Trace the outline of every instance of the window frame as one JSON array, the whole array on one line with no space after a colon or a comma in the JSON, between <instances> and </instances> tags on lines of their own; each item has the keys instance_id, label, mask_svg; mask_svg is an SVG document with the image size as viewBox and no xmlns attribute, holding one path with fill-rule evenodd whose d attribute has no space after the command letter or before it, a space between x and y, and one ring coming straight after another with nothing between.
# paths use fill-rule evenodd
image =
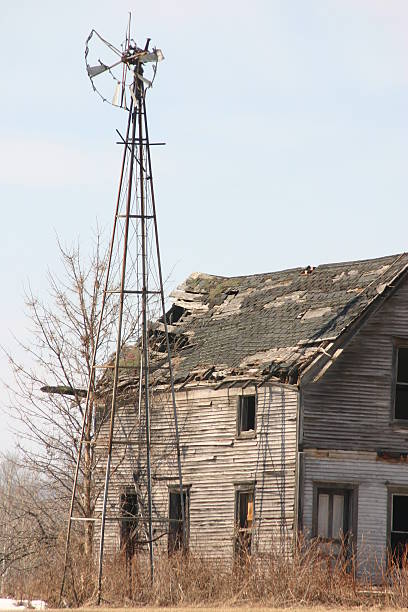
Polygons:
<instances>
[{"instance_id":1,"label":"window frame","mask_svg":"<svg viewBox=\"0 0 408 612\"><path fill-rule=\"evenodd\" d=\"M251 481L247 482L234 483L234 536L233 540L234 558L242 558L243 549L239 545L239 534L245 532L250 534L250 538L248 555L252 554L253 539L255 527L256 513L256 481ZM253 506L253 516L251 529L241 529L239 525L240 497L241 494L252 494Z\"/></svg>"},{"instance_id":2,"label":"window frame","mask_svg":"<svg viewBox=\"0 0 408 612\"><path fill-rule=\"evenodd\" d=\"M392 528L393 512L393 495L402 496L408 496L408 486L389 485L387 488L388 492L387 507L387 547L390 557L392 553L391 542L391 537L393 532ZM404 533L408 533L408 532L401 532Z\"/></svg>"},{"instance_id":3,"label":"window frame","mask_svg":"<svg viewBox=\"0 0 408 612\"><path fill-rule=\"evenodd\" d=\"M397 376L398 378L398 352L400 348L408 349L408 339L400 338L394 338L393 341L392 373L391 405L391 422L400 426L406 426L408 429L408 418L406 419L396 418L395 414L396 404L397 388L397 384L408 385L408 383L398 383Z\"/></svg>"},{"instance_id":4,"label":"window frame","mask_svg":"<svg viewBox=\"0 0 408 612\"><path fill-rule=\"evenodd\" d=\"M331 495L348 493L349 497L348 504L348 533L349 543L353 549L356 545L357 539L358 517L358 484L347 482L334 482L314 481L313 486L312 524L312 537L319 538L318 532L318 497L319 493L328 493ZM320 538L324 542L338 542L338 539L328 538Z\"/></svg>"},{"instance_id":5,"label":"window frame","mask_svg":"<svg viewBox=\"0 0 408 612\"><path fill-rule=\"evenodd\" d=\"M249 439L256 438L257 432L257 423L258 401L258 396L256 392L252 393L244 393L237 396L236 425L236 439ZM241 406L243 401L249 397L253 397L255 402L254 411L254 429L246 430L241 430Z\"/></svg>"},{"instance_id":6,"label":"window frame","mask_svg":"<svg viewBox=\"0 0 408 612\"><path fill-rule=\"evenodd\" d=\"M171 495L173 494L178 495L180 500L180 489L179 485L168 485L168 501L167 506L168 510L167 514L168 518L167 549L169 555L181 550L186 552L189 548L190 532L190 511L191 489L191 485L183 484L183 495L186 499L185 506L185 519L186 527L185 540L180 547L174 547L170 550L170 527L171 521L176 522L176 519L170 519L171 501ZM179 523L183 522L179 519Z\"/></svg>"},{"instance_id":7,"label":"window frame","mask_svg":"<svg viewBox=\"0 0 408 612\"><path fill-rule=\"evenodd\" d=\"M139 524L139 501L137 493L133 487L130 485L125 487L120 491L119 498L120 517L119 528L119 544L120 550L124 550L127 558L132 558L136 552L138 544L137 537L130 537L131 526L133 523L137 531ZM124 515L124 508L128 494L136 498L136 515Z\"/></svg>"}]
</instances>

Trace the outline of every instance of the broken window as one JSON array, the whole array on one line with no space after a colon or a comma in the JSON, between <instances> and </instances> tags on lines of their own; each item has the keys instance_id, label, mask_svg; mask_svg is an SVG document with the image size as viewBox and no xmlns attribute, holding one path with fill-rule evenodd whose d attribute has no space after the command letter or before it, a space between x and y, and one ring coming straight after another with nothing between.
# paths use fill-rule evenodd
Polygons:
<instances>
[{"instance_id":1,"label":"broken window","mask_svg":"<svg viewBox=\"0 0 408 612\"><path fill-rule=\"evenodd\" d=\"M256 395L246 395L238 397L238 416L237 414L238 426L237 428L238 432L238 437L244 432L249 432L254 433L256 425Z\"/></svg>"},{"instance_id":2,"label":"broken window","mask_svg":"<svg viewBox=\"0 0 408 612\"><path fill-rule=\"evenodd\" d=\"M406 557L408 542L408 493L404 494L392 494L391 499L391 538L390 536L391 551L394 558L401 563L402 559Z\"/></svg>"},{"instance_id":3,"label":"broken window","mask_svg":"<svg viewBox=\"0 0 408 612\"><path fill-rule=\"evenodd\" d=\"M183 535L183 527L181 505L181 500L180 489L175 487L174 489L169 489L169 519L168 542L168 550L169 554L181 549L186 549L188 544L187 539L188 539L189 505L189 489L185 488L183 491L183 501L186 532L184 540Z\"/></svg>"},{"instance_id":4,"label":"broken window","mask_svg":"<svg viewBox=\"0 0 408 612\"><path fill-rule=\"evenodd\" d=\"M235 551L237 556L244 559L251 554L252 535L254 520L254 490L253 486L249 487L245 486L239 486L236 491L235 508Z\"/></svg>"},{"instance_id":5,"label":"broken window","mask_svg":"<svg viewBox=\"0 0 408 612\"><path fill-rule=\"evenodd\" d=\"M408 347L401 347L397 347L396 364L396 382L395 391L394 414L394 418L397 419L408 420Z\"/></svg>"},{"instance_id":6,"label":"broken window","mask_svg":"<svg viewBox=\"0 0 408 612\"><path fill-rule=\"evenodd\" d=\"M125 551L127 558L131 558L135 553L138 537L138 499L137 494L133 488L129 487L120 495L120 510L121 514L120 533L120 548Z\"/></svg>"}]
</instances>

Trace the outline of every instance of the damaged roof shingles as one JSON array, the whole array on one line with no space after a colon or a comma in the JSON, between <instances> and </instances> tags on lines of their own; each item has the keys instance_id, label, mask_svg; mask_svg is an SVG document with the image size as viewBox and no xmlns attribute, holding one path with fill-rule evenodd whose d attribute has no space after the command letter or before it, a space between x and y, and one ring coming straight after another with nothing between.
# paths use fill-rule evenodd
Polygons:
<instances>
[{"instance_id":1,"label":"damaged roof shingles","mask_svg":"<svg viewBox=\"0 0 408 612\"><path fill-rule=\"evenodd\" d=\"M175 299L173 309L178 306L182 308L182 315L174 325L175 335L181 335L188 338L188 342L177 354L176 381L212 368L212 376L243 375L249 371L260 376L275 369L283 379L283 373L298 368L314 355L322 344L339 336L365 309L408 265L408 254L369 260L322 265L315 268L297 268L273 273L229 278L196 273L192 274L173 294Z\"/></svg>"}]
</instances>

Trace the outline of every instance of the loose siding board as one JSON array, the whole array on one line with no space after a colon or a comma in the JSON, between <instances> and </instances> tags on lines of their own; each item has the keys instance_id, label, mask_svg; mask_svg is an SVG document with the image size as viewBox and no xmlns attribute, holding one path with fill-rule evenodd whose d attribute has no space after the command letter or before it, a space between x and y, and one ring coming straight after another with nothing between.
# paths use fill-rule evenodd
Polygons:
<instances>
[{"instance_id":1,"label":"loose siding board","mask_svg":"<svg viewBox=\"0 0 408 612\"><path fill-rule=\"evenodd\" d=\"M177 400L184 485L189 487L190 495L190 548L206 556L231 556L233 552L234 534L235 492L237 483L255 482L255 522L253 548L261 552L292 539L294 522L295 490L297 389L286 385L267 385L258 389L256 437L240 439L236 438L237 403L239 394L255 394L254 387L215 390L210 386L184 390L177 393ZM167 549L168 487L178 483L173 431L172 406L167 395L157 395L152 411L152 455L154 526L157 548ZM129 407L118 410L114 439L122 444L114 444L111 481L108 502L108 517L118 516L120 494L124 487L133 485L133 472L143 473L145 462L143 452L138 464L138 444L139 426L136 411ZM119 549L119 522L107 519L105 547L112 552ZM97 503L97 516L102 511L102 498ZM140 433L144 436L143 417ZM145 491L143 475L141 491ZM103 479L103 468L98 478ZM123 443L127 438L132 444ZM98 445L103 441L101 433Z\"/></svg>"},{"instance_id":2,"label":"loose siding board","mask_svg":"<svg viewBox=\"0 0 408 612\"><path fill-rule=\"evenodd\" d=\"M365 324L350 342L342 354L317 383L310 383L302 387L303 426L303 447L310 448L375 450L382 449L397 451L408 450L408 428L398 427L391 423L393 387L393 342L395 338L408 339L408 281L405 280L397 290Z\"/></svg>"}]
</instances>

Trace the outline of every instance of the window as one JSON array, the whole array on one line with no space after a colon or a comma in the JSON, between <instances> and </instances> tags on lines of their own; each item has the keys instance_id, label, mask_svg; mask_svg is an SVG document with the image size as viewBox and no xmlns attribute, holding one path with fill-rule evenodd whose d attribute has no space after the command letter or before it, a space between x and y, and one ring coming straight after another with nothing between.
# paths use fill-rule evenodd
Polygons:
<instances>
[{"instance_id":1,"label":"window","mask_svg":"<svg viewBox=\"0 0 408 612\"><path fill-rule=\"evenodd\" d=\"M189 506L189 497L190 493L188 488L183 489L183 500L186 532L184 541L183 536L183 527L181 505L181 501L180 488L175 487L169 490L169 519L168 542L168 552L170 554L182 548L186 549L188 544Z\"/></svg>"},{"instance_id":2,"label":"window","mask_svg":"<svg viewBox=\"0 0 408 612\"><path fill-rule=\"evenodd\" d=\"M353 548L355 544L355 535L357 531L357 508L358 486L353 484L335 484L315 483L314 488L313 517L313 536L320 538L320 554L328 559L329 563L336 563L338 558L346 561L348 571L352 571L353 565Z\"/></svg>"},{"instance_id":3,"label":"window","mask_svg":"<svg viewBox=\"0 0 408 612\"><path fill-rule=\"evenodd\" d=\"M245 432L251 434L255 434L256 420L256 399L255 395L248 395L244 396L240 396L238 399L237 430L238 436L244 435L245 438Z\"/></svg>"},{"instance_id":4,"label":"window","mask_svg":"<svg viewBox=\"0 0 408 612\"><path fill-rule=\"evenodd\" d=\"M253 486L248 487L248 485L239 485L236 491L235 508L235 529L236 533L235 538L235 550L237 557L244 558L251 554L252 535L254 520L254 490Z\"/></svg>"},{"instance_id":5,"label":"window","mask_svg":"<svg viewBox=\"0 0 408 612\"><path fill-rule=\"evenodd\" d=\"M408 538L408 492L404 494L391 494L391 531L390 538L391 552L394 558L400 562L406 553L407 552Z\"/></svg>"},{"instance_id":6,"label":"window","mask_svg":"<svg viewBox=\"0 0 408 612\"><path fill-rule=\"evenodd\" d=\"M328 489L318 489L317 498L317 527L316 534L319 538L341 543L349 530L349 502L350 492L346 490Z\"/></svg>"},{"instance_id":7,"label":"window","mask_svg":"<svg viewBox=\"0 0 408 612\"><path fill-rule=\"evenodd\" d=\"M137 494L133 488L129 487L121 494L120 501L121 522L120 525L120 548L125 551L127 558L131 558L135 553L138 537L138 499Z\"/></svg>"},{"instance_id":8,"label":"window","mask_svg":"<svg viewBox=\"0 0 408 612\"><path fill-rule=\"evenodd\" d=\"M408 346L397 347L396 360L396 380L395 391L394 414L394 419L408 420Z\"/></svg>"}]
</instances>

